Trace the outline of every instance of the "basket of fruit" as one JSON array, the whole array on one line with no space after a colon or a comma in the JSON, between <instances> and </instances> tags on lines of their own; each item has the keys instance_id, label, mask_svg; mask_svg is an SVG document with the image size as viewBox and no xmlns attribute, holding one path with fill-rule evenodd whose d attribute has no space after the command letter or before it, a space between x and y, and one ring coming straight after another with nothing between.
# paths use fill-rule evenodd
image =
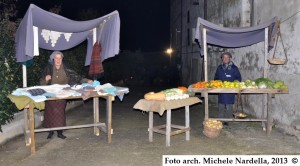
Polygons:
<instances>
[{"instance_id":1,"label":"basket of fruit","mask_svg":"<svg viewBox=\"0 0 300 166\"><path fill-rule=\"evenodd\" d=\"M219 136L220 132L223 127L222 123L221 121L208 119L209 120L205 120L203 123L204 128L203 133L206 136L210 138L215 138Z\"/></svg>"}]
</instances>

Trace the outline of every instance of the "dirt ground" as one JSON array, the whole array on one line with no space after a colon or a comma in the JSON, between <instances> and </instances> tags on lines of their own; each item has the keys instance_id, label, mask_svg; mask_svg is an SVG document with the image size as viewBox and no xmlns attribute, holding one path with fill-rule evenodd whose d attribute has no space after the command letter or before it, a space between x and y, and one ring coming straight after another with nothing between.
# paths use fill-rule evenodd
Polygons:
<instances>
[{"instance_id":1,"label":"dirt ground","mask_svg":"<svg viewBox=\"0 0 300 166\"><path fill-rule=\"evenodd\" d=\"M100 136L93 135L93 128L75 129L65 131L66 139L64 140L55 137L50 140L46 139L48 133L36 133L36 154L30 155L30 147L26 147L23 135L15 138L0 147L0 166L29 165L33 166L38 165L48 166L53 165L57 166L64 165L83 166L81 165L98 166L136 165L151 166L162 165L162 155L245 155L264 155L271 154L277 155L300 154L300 142L294 137L282 133L274 127L269 137L266 132L262 131L260 122L232 122L222 130L218 138L209 138L202 134L203 128L202 124L204 117L204 104L197 104L190 107L191 126L192 127L190 141L185 141L185 134L181 134L171 137L171 147L165 147L165 135L154 134L153 142L148 142L148 114L139 110L134 110L133 106L147 91L156 89L147 89L143 88L130 88L130 93L124 97L122 103L117 97L113 104L112 125L113 129L112 142L108 144L106 135L102 132ZM92 123L92 100L89 100L83 105L67 112L67 125L74 125ZM173 124L184 125L184 109L172 110L172 120ZM164 124L166 119L166 112L162 117L154 113L154 125ZM101 109L100 120L105 122L105 102L104 100L100 102ZM210 106L211 115L215 113L216 107Z\"/></svg>"}]
</instances>

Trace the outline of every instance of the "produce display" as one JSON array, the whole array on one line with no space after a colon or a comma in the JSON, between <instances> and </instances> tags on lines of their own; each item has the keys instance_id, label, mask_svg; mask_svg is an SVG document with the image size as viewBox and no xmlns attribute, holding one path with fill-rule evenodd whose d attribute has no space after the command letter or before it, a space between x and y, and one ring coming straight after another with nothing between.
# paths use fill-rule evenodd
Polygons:
<instances>
[{"instance_id":1,"label":"produce display","mask_svg":"<svg viewBox=\"0 0 300 166\"><path fill-rule=\"evenodd\" d=\"M178 88L173 88L164 90L156 93L154 92L150 92L145 94L144 97L147 100L157 100L162 101L167 100L165 101L176 100L189 98L189 95L185 92L187 92L187 88L183 86L179 86Z\"/></svg>"},{"instance_id":2,"label":"produce display","mask_svg":"<svg viewBox=\"0 0 300 166\"><path fill-rule=\"evenodd\" d=\"M178 89L181 89L183 93L186 93L188 89L184 86L179 86Z\"/></svg>"},{"instance_id":3,"label":"produce display","mask_svg":"<svg viewBox=\"0 0 300 166\"><path fill-rule=\"evenodd\" d=\"M144 96L145 99L148 100L157 100L162 101L166 99L166 98L165 94L158 92L159 93L152 92L148 92L150 93L146 93Z\"/></svg>"},{"instance_id":4,"label":"produce display","mask_svg":"<svg viewBox=\"0 0 300 166\"><path fill-rule=\"evenodd\" d=\"M173 100L184 99L190 97L188 96L190 95L186 94L186 90L185 93L182 89L176 88L171 88L173 89L169 89L161 91L161 93L164 93L166 97L167 102L168 101Z\"/></svg>"},{"instance_id":5,"label":"produce display","mask_svg":"<svg viewBox=\"0 0 300 166\"><path fill-rule=\"evenodd\" d=\"M268 89L288 89L288 86L282 81L281 80L273 81L267 78L258 78L254 80L246 80L241 82L237 81L233 81L233 82L217 80L212 80L208 82L202 81L191 85L191 88L235 88L239 89L246 88Z\"/></svg>"},{"instance_id":6,"label":"produce display","mask_svg":"<svg viewBox=\"0 0 300 166\"><path fill-rule=\"evenodd\" d=\"M208 88L209 83L204 81L200 82L198 82L192 85L193 88Z\"/></svg>"}]
</instances>

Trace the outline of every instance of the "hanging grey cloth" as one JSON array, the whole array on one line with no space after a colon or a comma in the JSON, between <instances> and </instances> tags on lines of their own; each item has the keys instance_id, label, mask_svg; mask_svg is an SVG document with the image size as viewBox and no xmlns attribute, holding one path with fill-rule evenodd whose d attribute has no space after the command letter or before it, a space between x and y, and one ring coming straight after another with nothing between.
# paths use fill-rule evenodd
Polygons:
<instances>
[{"instance_id":1,"label":"hanging grey cloth","mask_svg":"<svg viewBox=\"0 0 300 166\"><path fill-rule=\"evenodd\" d=\"M203 45L202 37L203 39L202 32L203 28L207 29L206 33L206 40L207 44L210 44L218 46L232 48L248 46L254 44L261 42L265 40L265 28L269 27L269 36L268 38L269 50L274 47L275 37L278 30L277 25L279 21L277 17L275 17L268 21L259 25L252 27L234 27L236 28L221 27L217 25L203 19L199 17L197 21L196 33L194 37L196 41L201 49L201 55L203 55L203 48L202 43Z\"/></svg>"}]
</instances>

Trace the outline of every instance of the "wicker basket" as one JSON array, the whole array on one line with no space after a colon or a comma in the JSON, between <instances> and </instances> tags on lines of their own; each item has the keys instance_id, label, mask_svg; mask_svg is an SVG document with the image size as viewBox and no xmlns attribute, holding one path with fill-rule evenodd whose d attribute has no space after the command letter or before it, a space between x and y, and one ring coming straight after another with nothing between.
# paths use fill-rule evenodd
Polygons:
<instances>
[{"instance_id":1,"label":"wicker basket","mask_svg":"<svg viewBox=\"0 0 300 166\"><path fill-rule=\"evenodd\" d=\"M203 134L208 137L211 138L215 138L219 136L221 129L210 128L205 125L204 126Z\"/></svg>"},{"instance_id":2,"label":"wicker basket","mask_svg":"<svg viewBox=\"0 0 300 166\"><path fill-rule=\"evenodd\" d=\"M278 65L282 65L286 63L287 61L287 59L277 58L272 58L268 59L268 62L271 64Z\"/></svg>"}]
</instances>

